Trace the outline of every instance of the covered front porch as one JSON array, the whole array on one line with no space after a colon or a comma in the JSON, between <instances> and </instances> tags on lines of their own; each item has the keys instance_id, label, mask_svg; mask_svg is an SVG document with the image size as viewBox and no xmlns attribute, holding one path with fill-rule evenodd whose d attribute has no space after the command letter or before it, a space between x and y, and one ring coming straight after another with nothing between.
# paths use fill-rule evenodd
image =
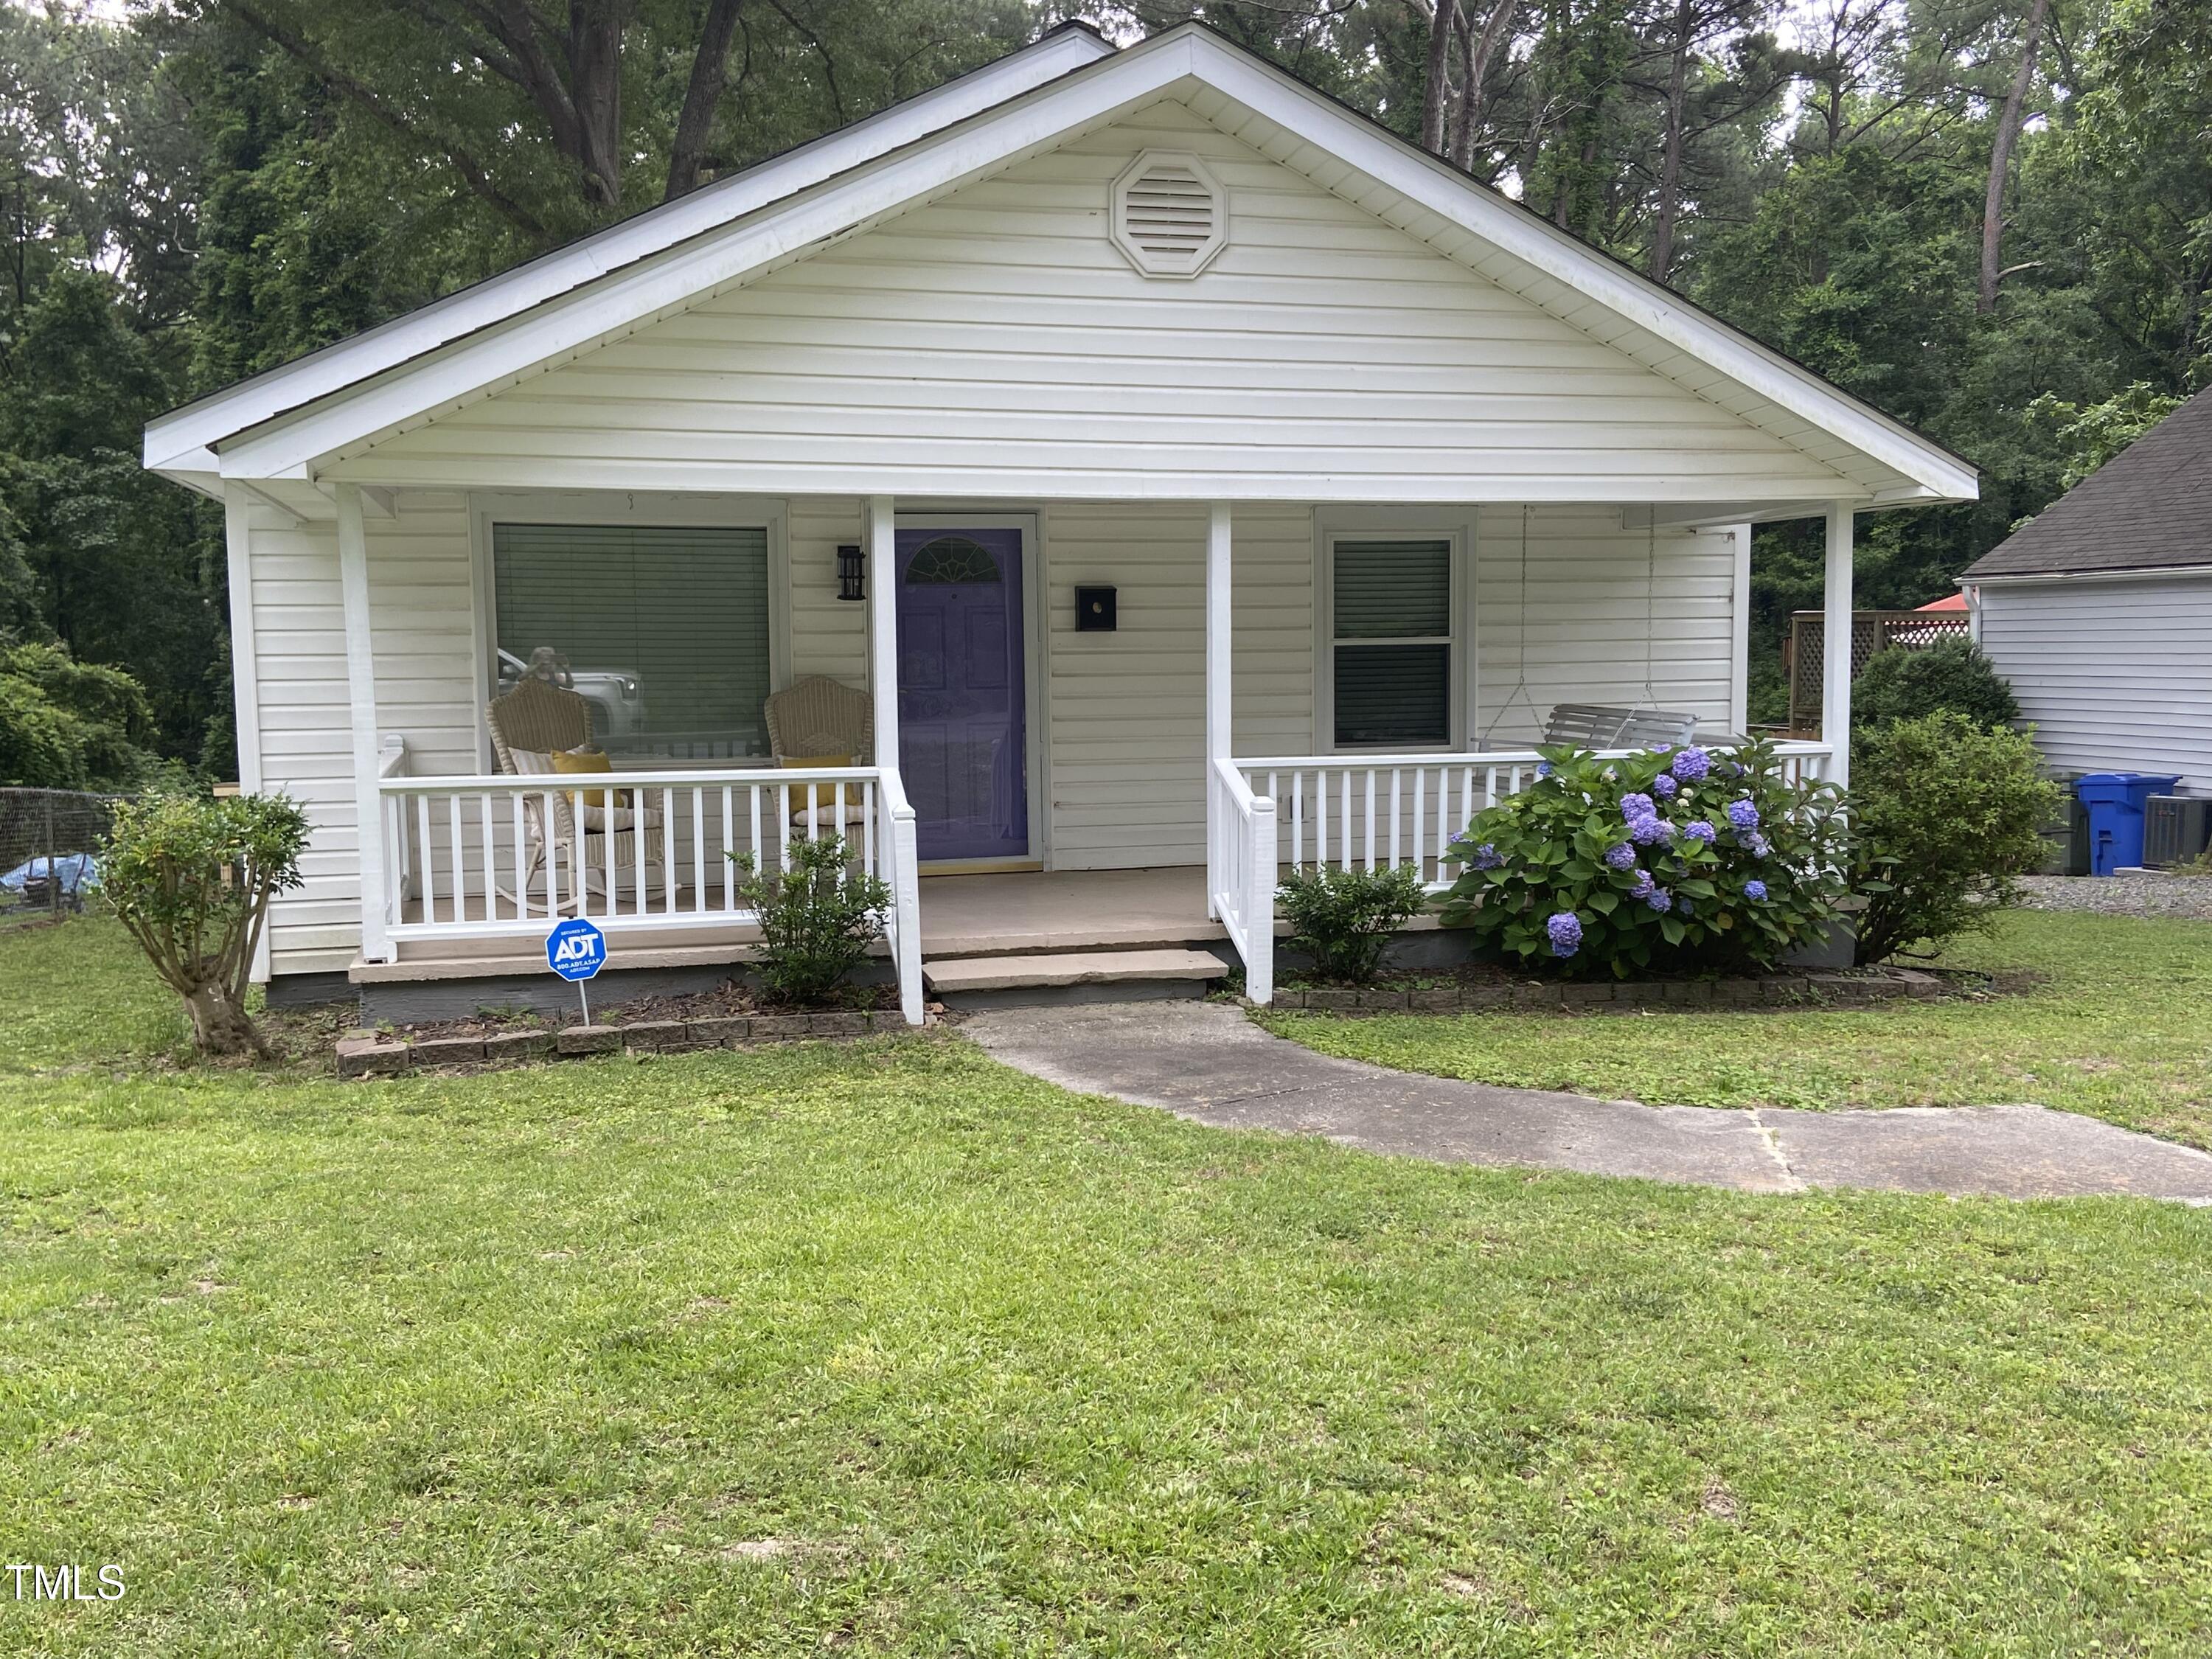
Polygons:
<instances>
[{"instance_id":1,"label":"covered front porch","mask_svg":"<svg viewBox=\"0 0 2212 1659\"><path fill-rule=\"evenodd\" d=\"M758 937L730 854L787 866L795 846L843 827L854 865L890 888L884 953L908 1019L922 1018L933 962L1172 947L1222 951L1256 1001L1272 995L1280 873L1316 864L1418 867L1432 890L1449 884L1450 836L1534 775L1536 738L1553 704L1593 693L1628 704L1698 708L1702 737L1740 730L1743 668L1736 592L1709 591L1713 550L1749 532L1683 526L1684 508L1595 509L1611 576L1545 610L1544 526L1569 524L1563 508L1539 516L1532 577L1529 508L1397 507L1369 514L1279 504L1136 504L1120 509L859 499L852 543L796 532L797 504L768 535L767 587L781 590L780 680L794 678L791 633L848 623L852 650L836 679L868 697L872 741L863 755L765 754L742 736L690 741L688 752L602 728L617 769L579 785L455 761L453 745L420 742L392 719L391 623L376 620L380 539L411 516L407 495L333 486L362 836L360 985L488 979L538 970L538 944L556 916L584 914L609 932L614 966L722 968L747 959ZM945 811L941 778L916 811L911 629L896 579L917 528L1028 524L1014 539L1028 647L1011 660L1028 697L997 787L1022 791L1024 842L967 859L927 859L927 812ZM1356 545L1415 559L1433 533L1444 636L1355 629L1331 611L1373 601L1334 572ZM534 639L501 635L505 599L481 556L506 508L472 499L479 575L471 583L477 709ZM1848 682L1829 690L1830 731L1786 746L1789 764L1807 775L1841 776L1836 736L1848 719ZM1121 594L1122 630L1096 638L1074 613L1084 576ZM1850 514L1830 511L1831 608L1848 629ZM1685 667L1673 641L1700 629L1721 639L1726 678ZM693 498L682 511L632 508L647 521L744 518L759 506ZM1436 670L1377 678L1381 652L1431 650ZM1426 739L1418 748L1371 741L1395 720ZM1142 525L1119 541L1093 525ZM586 799L606 803L596 833Z\"/></svg>"}]
</instances>

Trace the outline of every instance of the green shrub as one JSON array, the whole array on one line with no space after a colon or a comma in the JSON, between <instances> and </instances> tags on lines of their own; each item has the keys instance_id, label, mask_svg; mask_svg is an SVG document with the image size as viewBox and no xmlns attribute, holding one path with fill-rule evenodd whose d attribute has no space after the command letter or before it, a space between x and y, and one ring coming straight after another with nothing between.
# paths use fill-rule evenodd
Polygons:
<instances>
[{"instance_id":1,"label":"green shrub","mask_svg":"<svg viewBox=\"0 0 2212 1659\"><path fill-rule=\"evenodd\" d=\"M310 834L304 812L286 796L246 795L222 800L185 793L160 793L137 803L118 803L100 866L100 890L121 922L187 1007L198 1049L214 1055L267 1051L245 1007L250 970L272 896L300 885L299 860Z\"/></svg>"},{"instance_id":2,"label":"green shrub","mask_svg":"<svg viewBox=\"0 0 2212 1659\"><path fill-rule=\"evenodd\" d=\"M124 787L143 781L150 759L138 744L150 727L144 691L130 674L113 667L77 663L59 646L30 643L0 649L0 785L89 790Z\"/></svg>"},{"instance_id":3,"label":"green shrub","mask_svg":"<svg viewBox=\"0 0 2212 1659\"><path fill-rule=\"evenodd\" d=\"M1869 732L1897 721L1947 711L1960 714L1983 726L2008 726L2020 718L2020 707L2009 686L1978 647L1966 640L1948 640L1925 649L1894 648L1877 653L1853 681L1851 720L1855 732Z\"/></svg>"},{"instance_id":4,"label":"green shrub","mask_svg":"<svg viewBox=\"0 0 2212 1659\"><path fill-rule=\"evenodd\" d=\"M1371 980L1391 935L1425 907L1426 896L1419 871L1408 864L1389 869L1330 868L1325 866L1297 872L1282 883L1278 894L1292 929L1288 945L1311 956L1317 976L1356 983Z\"/></svg>"},{"instance_id":5,"label":"green shrub","mask_svg":"<svg viewBox=\"0 0 2212 1659\"><path fill-rule=\"evenodd\" d=\"M1821 935L1844 890L1843 832L1832 786L1789 784L1771 744L1755 742L1729 751L1693 747L1607 759L1566 747L1542 750L1549 772L1521 793L1476 816L1450 854L1463 867L1445 902L1445 921L1468 924L1504 957L1571 974L1765 966Z\"/></svg>"},{"instance_id":6,"label":"green shrub","mask_svg":"<svg viewBox=\"0 0 2212 1659\"><path fill-rule=\"evenodd\" d=\"M869 945L884 933L884 916L892 899L888 885L879 878L848 870L848 848L842 836L793 843L789 871L758 870L750 854L731 854L741 872L737 889L744 903L757 913L763 938L763 955L757 969L772 1000L802 1004L821 1000L866 958Z\"/></svg>"},{"instance_id":7,"label":"green shrub","mask_svg":"<svg viewBox=\"0 0 2212 1659\"><path fill-rule=\"evenodd\" d=\"M1876 963L1918 945L1932 950L1963 933L1984 929L1996 911L2018 902L2017 877L2037 867L2047 850L2039 830L2059 810L2063 792L2040 776L2039 755L2028 735L1945 711L1859 734L1854 742L1850 798L1854 885L1868 900L1858 926L1858 960Z\"/></svg>"}]
</instances>

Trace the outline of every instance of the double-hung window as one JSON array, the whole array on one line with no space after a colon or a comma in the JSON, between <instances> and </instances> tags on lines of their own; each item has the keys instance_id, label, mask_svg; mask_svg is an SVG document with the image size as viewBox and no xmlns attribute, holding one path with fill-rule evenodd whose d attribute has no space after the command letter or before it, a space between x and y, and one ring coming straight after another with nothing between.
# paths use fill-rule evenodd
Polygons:
<instances>
[{"instance_id":1,"label":"double-hung window","mask_svg":"<svg viewBox=\"0 0 2212 1659\"><path fill-rule=\"evenodd\" d=\"M491 538L499 690L534 672L574 690L590 702L593 737L611 755L629 758L721 759L767 753L763 703L770 689L769 536L762 527L495 522Z\"/></svg>"},{"instance_id":2,"label":"double-hung window","mask_svg":"<svg viewBox=\"0 0 2212 1659\"><path fill-rule=\"evenodd\" d=\"M1336 535L1329 543L1330 659L1334 748L1338 750L1444 748L1452 742L1453 654L1456 641L1452 537L1370 538Z\"/></svg>"}]
</instances>

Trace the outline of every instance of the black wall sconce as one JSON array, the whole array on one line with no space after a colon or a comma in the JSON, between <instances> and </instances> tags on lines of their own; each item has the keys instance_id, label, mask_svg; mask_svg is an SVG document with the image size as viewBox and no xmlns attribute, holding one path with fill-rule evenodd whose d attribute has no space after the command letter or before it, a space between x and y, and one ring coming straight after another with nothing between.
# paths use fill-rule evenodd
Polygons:
<instances>
[{"instance_id":1,"label":"black wall sconce","mask_svg":"<svg viewBox=\"0 0 2212 1659\"><path fill-rule=\"evenodd\" d=\"M860 545L845 544L838 546L836 558L838 585L837 598L842 601L858 602L865 599L866 554Z\"/></svg>"},{"instance_id":2,"label":"black wall sconce","mask_svg":"<svg viewBox=\"0 0 2212 1659\"><path fill-rule=\"evenodd\" d=\"M1077 631L1115 631L1117 628L1117 590L1111 586L1079 586L1075 589Z\"/></svg>"}]
</instances>

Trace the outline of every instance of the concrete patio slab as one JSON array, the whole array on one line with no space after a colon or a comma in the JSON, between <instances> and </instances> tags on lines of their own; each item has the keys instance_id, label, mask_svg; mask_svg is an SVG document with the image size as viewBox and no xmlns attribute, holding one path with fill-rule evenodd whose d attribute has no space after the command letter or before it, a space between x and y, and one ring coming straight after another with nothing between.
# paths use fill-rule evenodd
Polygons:
<instances>
[{"instance_id":1,"label":"concrete patio slab","mask_svg":"<svg viewBox=\"0 0 2212 1659\"><path fill-rule=\"evenodd\" d=\"M1319 1135L1365 1150L1473 1164L1553 1169L1776 1193L1832 1187L2023 1198L2119 1194L2212 1204L2212 1156L2077 1115L2030 1106L1827 1113L1661 1107L1431 1078L1320 1054L1261 1030L1237 1008L1220 1003L1160 1002L994 1011L971 1018L963 1030L989 1054L1016 1068L1074 1090L1158 1107L1214 1127Z\"/></svg>"}]
</instances>

